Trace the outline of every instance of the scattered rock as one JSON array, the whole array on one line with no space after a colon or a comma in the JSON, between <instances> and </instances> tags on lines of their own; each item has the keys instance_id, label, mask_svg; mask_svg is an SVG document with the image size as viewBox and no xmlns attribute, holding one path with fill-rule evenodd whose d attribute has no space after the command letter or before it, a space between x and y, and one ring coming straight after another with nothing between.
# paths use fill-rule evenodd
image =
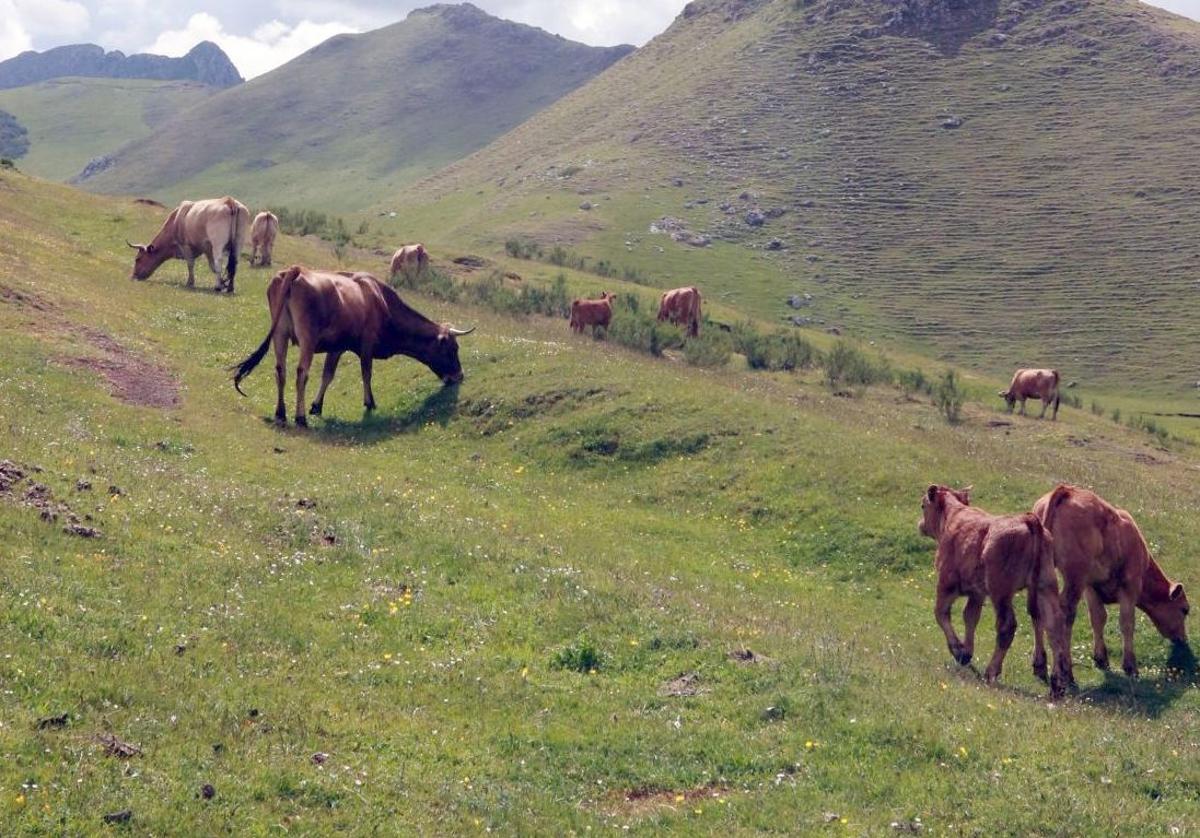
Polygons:
<instances>
[{"instance_id":1,"label":"scattered rock","mask_svg":"<svg viewBox=\"0 0 1200 838\"><path fill-rule=\"evenodd\" d=\"M296 507L302 509L314 509L317 507L317 503L314 499L306 498L300 498L296 503Z\"/></svg>"},{"instance_id":2,"label":"scattered rock","mask_svg":"<svg viewBox=\"0 0 1200 838\"><path fill-rule=\"evenodd\" d=\"M66 727L69 722L69 713L62 713L61 715L53 716L40 719L36 722L36 728L40 730L59 729Z\"/></svg>"},{"instance_id":3,"label":"scattered rock","mask_svg":"<svg viewBox=\"0 0 1200 838\"><path fill-rule=\"evenodd\" d=\"M579 205L579 209L585 211L589 211L594 210L595 206L592 202L585 201Z\"/></svg>"},{"instance_id":4,"label":"scattered rock","mask_svg":"<svg viewBox=\"0 0 1200 838\"><path fill-rule=\"evenodd\" d=\"M777 238L769 241L766 246L766 250L771 251L782 251L785 246L783 241Z\"/></svg>"},{"instance_id":5,"label":"scattered rock","mask_svg":"<svg viewBox=\"0 0 1200 838\"><path fill-rule=\"evenodd\" d=\"M91 491L92 485L90 481L86 479L80 478L76 483L75 487L77 492Z\"/></svg>"},{"instance_id":6,"label":"scattered rock","mask_svg":"<svg viewBox=\"0 0 1200 838\"><path fill-rule=\"evenodd\" d=\"M175 656L182 656L186 652L188 648L186 644L177 644L174 648Z\"/></svg>"},{"instance_id":7,"label":"scattered rock","mask_svg":"<svg viewBox=\"0 0 1200 838\"><path fill-rule=\"evenodd\" d=\"M672 185L677 188L681 188L684 186L684 182L682 178L674 178L672 181Z\"/></svg>"},{"instance_id":8,"label":"scattered rock","mask_svg":"<svg viewBox=\"0 0 1200 838\"><path fill-rule=\"evenodd\" d=\"M452 263L462 266L473 268L481 268L486 266L486 260L480 257L471 255L467 255L454 258Z\"/></svg>"},{"instance_id":9,"label":"scattered rock","mask_svg":"<svg viewBox=\"0 0 1200 838\"><path fill-rule=\"evenodd\" d=\"M786 716L786 709L780 706L769 706L761 713L761 718L765 721L782 721Z\"/></svg>"},{"instance_id":10,"label":"scattered rock","mask_svg":"<svg viewBox=\"0 0 1200 838\"><path fill-rule=\"evenodd\" d=\"M841 329L837 327L830 327L825 331L829 334L836 336L842 335Z\"/></svg>"},{"instance_id":11,"label":"scattered rock","mask_svg":"<svg viewBox=\"0 0 1200 838\"><path fill-rule=\"evenodd\" d=\"M121 824L128 823L132 818L133 813L131 809L127 809L116 812L102 815L102 821L107 824Z\"/></svg>"},{"instance_id":12,"label":"scattered rock","mask_svg":"<svg viewBox=\"0 0 1200 838\"><path fill-rule=\"evenodd\" d=\"M745 222L748 226L755 227L762 227L766 222L766 216L760 209L751 209L744 217Z\"/></svg>"},{"instance_id":13,"label":"scattered rock","mask_svg":"<svg viewBox=\"0 0 1200 838\"><path fill-rule=\"evenodd\" d=\"M200 794L204 800L211 800L215 795L215 788L210 783L206 783L201 787Z\"/></svg>"},{"instance_id":14,"label":"scattered rock","mask_svg":"<svg viewBox=\"0 0 1200 838\"><path fill-rule=\"evenodd\" d=\"M941 123L941 127L945 129L955 129L959 128L964 124L965 120L963 117L956 115L951 115L943 120Z\"/></svg>"},{"instance_id":15,"label":"scattered rock","mask_svg":"<svg viewBox=\"0 0 1200 838\"><path fill-rule=\"evenodd\" d=\"M827 811L822 814L822 821L827 824L840 820L840 814L833 812Z\"/></svg>"},{"instance_id":16,"label":"scattered rock","mask_svg":"<svg viewBox=\"0 0 1200 838\"><path fill-rule=\"evenodd\" d=\"M767 659L746 647L739 647L729 652L728 657L736 662L748 664L760 663L766 661Z\"/></svg>"},{"instance_id":17,"label":"scattered rock","mask_svg":"<svg viewBox=\"0 0 1200 838\"><path fill-rule=\"evenodd\" d=\"M111 496L121 496L123 493L121 489L117 486L111 483L108 488L108 494Z\"/></svg>"},{"instance_id":18,"label":"scattered rock","mask_svg":"<svg viewBox=\"0 0 1200 838\"><path fill-rule=\"evenodd\" d=\"M329 760L329 754L322 752L316 752L311 757L311 762L315 765L323 765Z\"/></svg>"},{"instance_id":19,"label":"scattered rock","mask_svg":"<svg viewBox=\"0 0 1200 838\"><path fill-rule=\"evenodd\" d=\"M1014 423L1012 421L999 419L993 419L988 422L988 428L997 428L1012 427Z\"/></svg>"},{"instance_id":20,"label":"scattered rock","mask_svg":"<svg viewBox=\"0 0 1200 838\"><path fill-rule=\"evenodd\" d=\"M908 821L893 821L889 824L892 830L902 833L915 834L922 832L924 827L919 817Z\"/></svg>"},{"instance_id":21,"label":"scattered rock","mask_svg":"<svg viewBox=\"0 0 1200 838\"><path fill-rule=\"evenodd\" d=\"M103 734L98 737L98 741L105 747L105 755L122 759L128 759L142 754L142 750L136 745L122 741L113 734Z\"/></svg>"},{"instance_id":22,"label":"scattered rock","mask_svg":"<svg viewBox=\"0 0 1200 838\"><path fill-rule=\"evenodd\" d=\"M795 294L797 295L792 295L787 298L787 303L791 308L796 309L807 307L810 303L810 301L801 295Z\"/></svg>"}]
</instances>

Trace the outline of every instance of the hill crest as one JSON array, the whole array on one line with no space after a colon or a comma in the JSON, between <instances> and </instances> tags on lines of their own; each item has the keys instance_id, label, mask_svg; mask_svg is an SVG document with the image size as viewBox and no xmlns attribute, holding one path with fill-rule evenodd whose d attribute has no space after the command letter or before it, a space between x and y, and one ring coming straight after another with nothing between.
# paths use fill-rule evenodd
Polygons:
<instances>
[{"instance_id":1,"label":"hill crest","mask_svg":"<svg viewBox=\"0 0 1200 838\"><path fill-rule=\"evenodd\" d=\"M127 55L117 50L107 52L95 44L66 45L41 52L27 51L0 63L0 89L20 87L57 78L76 77L178 81L195 81L222 89L242 83L242 77L223 50L212 42L202 41L183 56L176 58L150 54Z\"/></svg>"}]
</instances>

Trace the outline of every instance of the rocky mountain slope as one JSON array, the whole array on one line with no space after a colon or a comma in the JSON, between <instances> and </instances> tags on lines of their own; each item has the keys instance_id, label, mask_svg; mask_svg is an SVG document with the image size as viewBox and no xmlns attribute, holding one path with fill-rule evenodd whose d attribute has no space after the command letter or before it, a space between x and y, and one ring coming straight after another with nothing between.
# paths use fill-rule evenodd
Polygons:
<instances>
[{"instance_id":1,"label":"rocky mountain slope","mask_svg":"<svg viewBox=\"0 0 1200 838\"><path fill-rule=\"evenodd\" d=\"M221 88L234 86L242 82L241 76L226 54L213 42L201 42L185 55L177 58L147 54L126 55L119 51L106 52L102 47L91 44L61 46L42 52L28 51L0 63L0 89L19 87L57 78L76 77L193 81Z\"/></svg>"}]
</instances>

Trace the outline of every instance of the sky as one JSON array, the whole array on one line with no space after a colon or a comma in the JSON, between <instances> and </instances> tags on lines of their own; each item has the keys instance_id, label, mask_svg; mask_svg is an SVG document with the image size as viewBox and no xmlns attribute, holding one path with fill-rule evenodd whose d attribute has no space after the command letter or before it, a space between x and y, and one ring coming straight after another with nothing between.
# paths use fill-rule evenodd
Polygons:
<instances>
[{"instance_id":1,"label":"sky","mask_svg":"<svg viewBox=\"0 0 1200 838\"><path fill-rule=\"evenodd\" d=\"M143 52L180 56L201 40L214 41L224 49L244 77L251 78L273 69L334 35L377 28L404 18L411 9L431 4L430 0L201 0L0 0L0 61L31 48L41 50L64 44L87 42L128 53ZM641 45L666 28L683 7L687 0L474 0L475 4L494 15L540 27L570 39L601 46L629 43ZM1153 0L1153 4L1200 20L1200 0Z\"/></svg>"}]
</instances>

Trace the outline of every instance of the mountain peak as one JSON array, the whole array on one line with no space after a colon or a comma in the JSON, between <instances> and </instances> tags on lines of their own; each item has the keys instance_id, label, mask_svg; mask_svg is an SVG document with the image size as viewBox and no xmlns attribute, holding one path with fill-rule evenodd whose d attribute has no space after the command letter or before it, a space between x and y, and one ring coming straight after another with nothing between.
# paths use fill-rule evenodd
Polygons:
<instances>
[{"instance_id":1,"label":"mountain peak","mask_svg":"<svg viewBox=\"0 0 1200 838\"><path fill-rule=\"evenodd\" d=\"M198 44L184 56L177 58L148 54L127 55L117 50L108 52L94 44L65 45L42 52L28 51L0 63L0 89L19 87L68 76L192 81L223 88L241 83L242 77L223 50L214 43L205 41Z\"/></svg>"}]
</instances>

